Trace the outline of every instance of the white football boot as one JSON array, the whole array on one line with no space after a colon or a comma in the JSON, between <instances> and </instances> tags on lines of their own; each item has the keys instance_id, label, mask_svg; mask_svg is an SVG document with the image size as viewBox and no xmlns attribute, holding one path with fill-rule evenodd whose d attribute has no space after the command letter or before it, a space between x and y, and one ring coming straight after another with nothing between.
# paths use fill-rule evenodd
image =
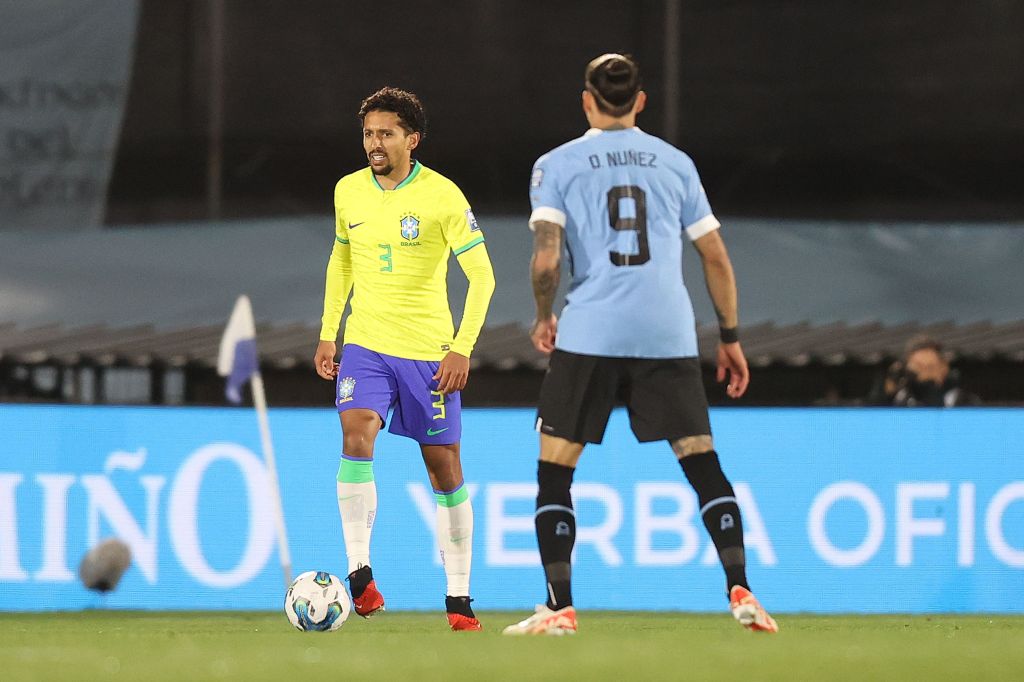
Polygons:
<instances>
[{"instance_id":1,"label":"white football boot","mask_svg":"<svg viewBox=\"0 0 1024 682\"><path fill-rule=\"evenodd\" d=\"M557 610L551 610L545 605L537 605L534 614L526 619L505 628L502 634L509 635L572 635L577 633L577 621L574 607L570 606Z\"/></svg>"},{"instance_id":2,"label":"white football boot","mask_svg":"<svg viewBox=\"0 0 1024 682\"><path fill-rule=\"evenodd\" d=\"M730 610L738 622L746 628L752 631L778 633L778 626L775 621L766 611L750 591L736 584L730 592Z\"/></svg>"}]
</instances>

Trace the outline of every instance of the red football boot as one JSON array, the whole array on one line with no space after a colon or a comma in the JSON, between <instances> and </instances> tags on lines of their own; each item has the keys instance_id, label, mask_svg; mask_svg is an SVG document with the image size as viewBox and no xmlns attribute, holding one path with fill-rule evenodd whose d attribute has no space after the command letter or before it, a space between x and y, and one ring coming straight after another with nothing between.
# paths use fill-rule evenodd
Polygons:
<instances>
[{"instance_id":1,"label":"red football boot","mask_svg":"<svg viewBox=\"0 0 1024 682\"><path fill-rule=\"evenodd\" d=\"M372 576L372 572L370 566L364 566L351 573L348 577L354 610L360 617L369 618L385 610L384 598L378 589Z\"/></svg>"},{"instance_id":2,"label":"red football boot","mask_svg":"<svg viewBox=\"0 0 1024 682\"><path fill-rule=\"evenodd\" d=\"M448 622L452 631L478 631L482 630L482 626L476 617L470 605L471 599L467 596L456 597L446 596L446 607Z\"/></svg>"}]
</instances>

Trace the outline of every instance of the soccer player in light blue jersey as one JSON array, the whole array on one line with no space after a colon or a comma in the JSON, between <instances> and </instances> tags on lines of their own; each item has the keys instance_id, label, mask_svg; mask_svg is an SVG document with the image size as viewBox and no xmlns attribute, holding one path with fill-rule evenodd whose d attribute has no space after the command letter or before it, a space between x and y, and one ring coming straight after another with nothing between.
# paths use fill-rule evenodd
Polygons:
<instances>
[{"instance_id":1,"label":"soccer player in light blue jersey","mask_svg":"<svg viewBox=\"0 0 1024 682\"><path fill-rule=\"evenodd\" d=\"M698 250L721 330L717 375L731 398L743 396L749 381L748 366L738 340L737 291L731 263L693 161L684 152L636 127L636 118L646 104L637 63L629 56L605 53L586 66L582 106L591 128L583 135L538 158L530 182L534 247L531 271L537 310L531 336L536 348L552 355L539 400L537 427L541 437L535 524L547 585L547 601L530 617L505 629L505 634L572 634L578 627L571 594L571 556L577 531L570 489L574 471L586 443L600 443L615 400L625 401L634 433L640 442L667 440L699 498L700 512L724 567L731 612L742 625L754 631L775 632L778 626L751 593L747 582L741 517L732 486L723 473L713 443L699 361L693 308L682 278L684 235ZM558 285L563 241L572 279L560 321L551 310Z\"/></svg>"}]
</instances>

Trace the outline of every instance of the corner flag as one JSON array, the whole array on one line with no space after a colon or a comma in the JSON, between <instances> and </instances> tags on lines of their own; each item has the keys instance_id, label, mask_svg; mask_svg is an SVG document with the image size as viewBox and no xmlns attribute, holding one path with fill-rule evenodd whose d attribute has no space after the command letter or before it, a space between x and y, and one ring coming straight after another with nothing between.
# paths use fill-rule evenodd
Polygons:
<instances>
[{"instance_id":1,"label":"corner flag","mask_svg":"<svg viewBox=\"0 0 1024 682\"><path fill-rule=\"evenodd\" d=\"M290 585L292 578L291 561L279 484L271 435L263 381L259 370L255 334L255 327L251 304L248 296L242 295L237 300L221 340L217 367L219 375L227 377L226 396L229 401L237 404L241 402L241 390L247 382L252 381L252 394L258 422L268 478L269 493L275 508L275 522L278 539L278 545L285 585Z\"/></svg>"},{"instance_id":2,"label":"corner flag","mask_svg":"<svg viewBox=\"0 0 1024 682\"><path fill-rule=\"evenodd\" d=\"M226 398L234 404L242 403L241 390L258 370L258 362L255 335L255 327L250 300L244 295L238 298L220 343L217 371L219 375L228 377L226 387Z\"/></svg>"}]
</instances>

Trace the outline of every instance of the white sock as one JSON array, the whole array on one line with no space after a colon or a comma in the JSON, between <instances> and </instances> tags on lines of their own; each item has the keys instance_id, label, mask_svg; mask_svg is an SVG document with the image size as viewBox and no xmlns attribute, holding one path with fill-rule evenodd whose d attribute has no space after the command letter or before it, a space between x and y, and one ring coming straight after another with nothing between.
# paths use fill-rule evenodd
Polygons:
<instances>
[{"instance_id":1,"label":"white sock","mask_svg":"<svg viewBox=\"0 0 1024 682\"><path fill-rule=\"evenodd\" d=\"M454 492L447 494L434 491L438 501L436 520L436 531L442 561L447 579L447 596L469 596L469 589L471 566L473 526L473 512L464 484Z\"/></svg>"},{"instance_id":2,"label":"white sock","mask_svg":"<svg viewBox=\"0 0 1024 682\"><path fill-rule=\"evenodd\" d=\"M370 563L370 540L377 507L377 496L375 483L372 474L372 460L354 461L343 456L342 463L338 473L337 494L348 565L348 574Z\"/></svg>"}]
</instances>

